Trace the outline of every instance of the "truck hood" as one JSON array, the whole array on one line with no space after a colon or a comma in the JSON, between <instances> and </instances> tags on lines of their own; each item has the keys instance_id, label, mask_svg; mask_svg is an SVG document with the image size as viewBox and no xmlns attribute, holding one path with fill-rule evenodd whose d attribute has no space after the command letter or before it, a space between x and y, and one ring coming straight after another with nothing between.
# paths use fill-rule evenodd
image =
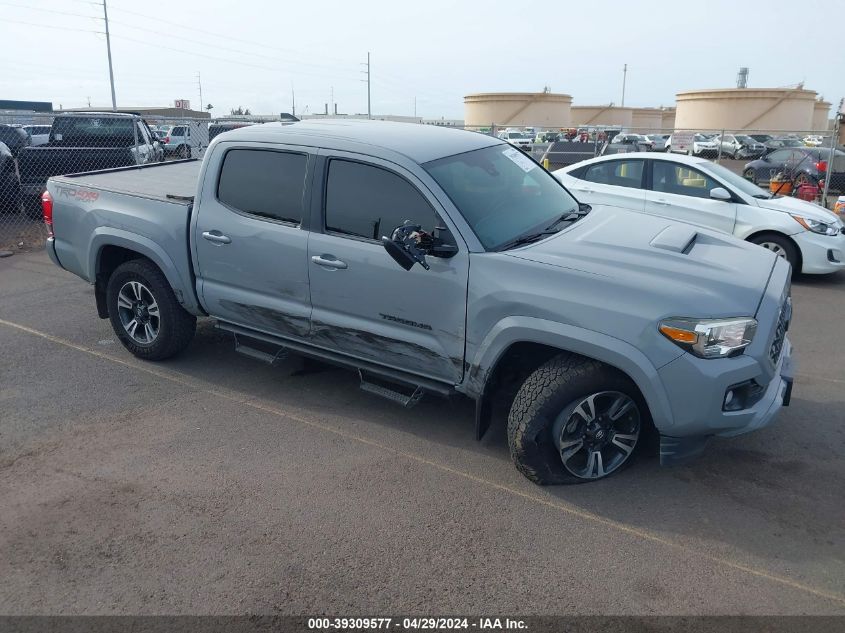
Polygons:
<instances>
[{"instance_id":1,"label":"truck hood","mask_svg":"<svg viewBox=\"0 0 845 633\"><path fill-rule=\"evenodd\" d=\"M615 286L619 288L619 296L630 296L632 290L640 299L651 303L654 310L675 316L716 317L754 315L765 290L777 257L767 250L728 235L658 217L604 205L593 205L593 211L585 218L550 238L506 253L513 257L594 275L612 293Z\"/></svg>"},{"instance_id":2,"label":"truck hood","mask_svg":"<svg viewBox=\"0 0 845 633\"><path fill-rule=\"evenodd\" d=\"M799 215L803 217L829 223L839 223L841 226L841 220L836 214L816 204L795 198L786 196L770 199L754 199L757 205L762 208L777 211ZM796 232L800 231L800 226L797 226Z\"/></svg>"}]
</instances>

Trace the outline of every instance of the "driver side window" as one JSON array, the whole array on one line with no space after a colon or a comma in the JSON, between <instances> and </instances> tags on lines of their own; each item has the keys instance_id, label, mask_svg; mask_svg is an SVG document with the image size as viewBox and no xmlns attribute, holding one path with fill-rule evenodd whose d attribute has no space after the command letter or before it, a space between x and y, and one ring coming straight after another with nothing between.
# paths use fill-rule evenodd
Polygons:
<instances>
[{"instance_id":1,"label":"driver side window","mask_svg":"<svg viewBox=\"0 0 845 633\"><path fill-rule=\"evenodd\" d=\"M436 214L422 193L409 182L395 173L376 166L342 159L333 159L329 161L325 203L325 228L327 232L373 240L378 240L383 236L390 236L393 230L408 220L421 225L423 230L431 233L436 226Z\"/></svg>"},{"instance_id":2,"label":"driver side window","mask_svg":"<svg viewBox=\"0 0 845 633\"><path fill-rule=\"evenodd\" d=\"M700 171L681 164L677 164L664 161L653 161L653 191L702 198L709 198L711 190L722 185Z\"/></svg>"}]
</instances>

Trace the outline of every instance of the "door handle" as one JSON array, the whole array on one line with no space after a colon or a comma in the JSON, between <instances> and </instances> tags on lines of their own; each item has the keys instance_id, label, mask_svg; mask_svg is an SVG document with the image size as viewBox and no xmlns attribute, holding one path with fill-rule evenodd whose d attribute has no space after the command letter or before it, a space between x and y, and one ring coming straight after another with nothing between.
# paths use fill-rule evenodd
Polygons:
<instances>
[{"instance_id":1,"label":"door handle","mask_svg":"<svg viewBox=\"0 0 845 633\"><path fill-rule=\"evenodd\" d=\"M661 205L669 205L670 203L664 199L659 199L652 201L656 204Z\"/></svg>"},{"instance_id":2,"label":"door handle","mask_svg":"<svg viewBox=\"0 0 845 633\"><path fill-rule=\"evenodd\" d=\"M206 231L202 233L202 237L207 240L215 244L222 245L231 243L231 238L225 235L218 231L214 230L215 231Z\"/></svg>"},{"instance_id":3,"label":"door handle","mask_svg":"<svg viewBox=\"0 0 845 633\"><path fill-rule=\"evenodd\" d=\"M311 261L317 265L330 269L347 269L347 264L331 255L316 255L311 257Z\"/></svg>"}]
</instances>

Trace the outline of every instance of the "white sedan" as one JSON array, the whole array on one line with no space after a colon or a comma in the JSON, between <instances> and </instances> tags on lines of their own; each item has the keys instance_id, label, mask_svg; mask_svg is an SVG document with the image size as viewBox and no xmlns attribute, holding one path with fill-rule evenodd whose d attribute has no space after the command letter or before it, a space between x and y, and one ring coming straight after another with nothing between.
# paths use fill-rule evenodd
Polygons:
<instances>
[{"instance_id":1,"label":"white sedan","mask_svg":"<svg viewBox=\"0 0 845 633\"><path fill-rule=\"evenodd\" d=\"M774 196L720 165L695 157L638 152L613 155L587 160L553 172L581 203L610 205L719 230L760 245L787 259L795 271L813 274L831 273L845 268L845 227L838 216L818 205L790 197Z\"/></svg>"}]
</instances>

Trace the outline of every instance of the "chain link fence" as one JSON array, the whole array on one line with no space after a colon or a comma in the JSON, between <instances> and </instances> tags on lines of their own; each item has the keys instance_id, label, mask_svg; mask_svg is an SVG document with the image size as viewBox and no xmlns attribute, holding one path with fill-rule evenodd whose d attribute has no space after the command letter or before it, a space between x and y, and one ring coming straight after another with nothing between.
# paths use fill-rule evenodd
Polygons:
<instances>
[{"instance_id":1,"label":"chain link fence","mask_svg":"<svg viewBox=\"0 0 845 633\"><path fill-rule=\"evenodd\" d=\"M113 113L91 113L13 114L0 112L0 251L38 247L47 235L41 218L40 197L50 176L202 157L211 140L223 131L267 121L263 118L243 117L214 120ZM588 126L577 128L550 128L542 126L507 127L494 125L463 128L502 138L527 152L552 171L596 156L636 151L681 153L716 161L765 189L784 195L800 196L832 208L838 196L845 195L845 152L834 131L708 130L691 131L623 129L617 126Z\"/></svg>"},{"instance_id":2,"label":"chain link fence","mask_svg":"<svg viewBox=\"0 0 845 633\"><path fill-rule=\"evenodd\" d=\"M19 250L38 247L48 235L41 219L40 196L44 191L47 180L52 176L202 157L210 141L222 131L262 122L260 119L246 117L220 120L146 116L117 113L77 113L64 112L50 114L28 113L0 113L0 250Z\"/></svg>"}]
</instances>

